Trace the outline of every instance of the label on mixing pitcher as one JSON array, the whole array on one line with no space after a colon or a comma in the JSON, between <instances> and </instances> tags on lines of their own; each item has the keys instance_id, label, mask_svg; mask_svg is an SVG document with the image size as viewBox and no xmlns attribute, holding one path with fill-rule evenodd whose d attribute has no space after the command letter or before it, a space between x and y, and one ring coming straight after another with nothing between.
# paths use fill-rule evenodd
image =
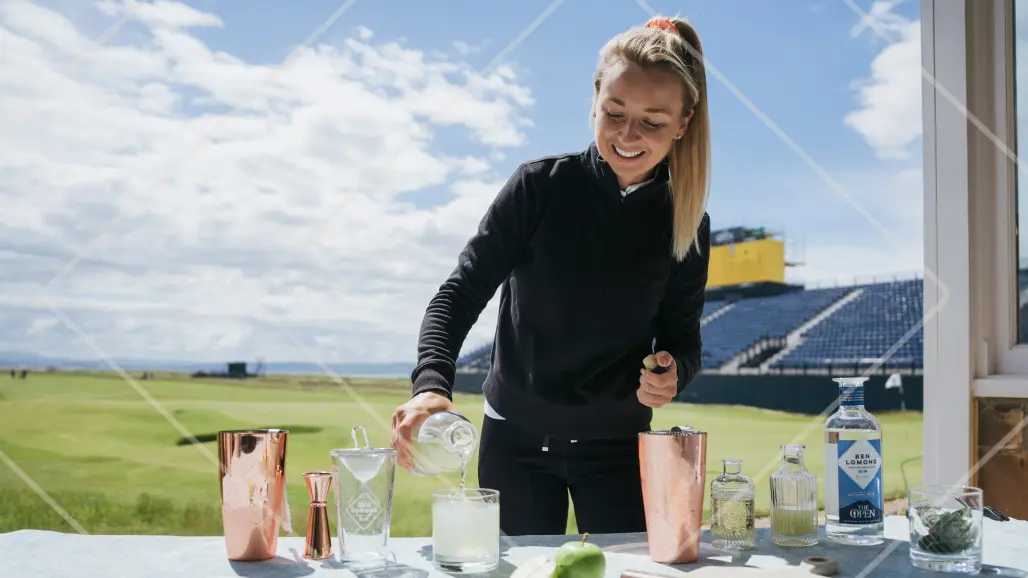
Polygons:
<instances>
[{"instance_id":1,"label":"label on mixing pitcher","mask_svg":"<svg viewBox=\"0 0 1028 578\"><path fill-rule=\"evenodd\" d=\"M838 488L839 524L866 524L882 522L883 501L882 496L881 461L881 439L861 439L857 440L838 440Z\"/></svg>"},{"instance_id":2,"label":"label on mixing pitcher","mask_svg":"<svg viewBox=\"0 0 1028 578\"><path fill-rule=\"evenodd\" d=\"M384 514L384 510L379 502L373 494L366 490L362 490L356 497L350 500L345 510L352 522L362 531L367 531L379 517Z\"/></svg>"}]
</instances>

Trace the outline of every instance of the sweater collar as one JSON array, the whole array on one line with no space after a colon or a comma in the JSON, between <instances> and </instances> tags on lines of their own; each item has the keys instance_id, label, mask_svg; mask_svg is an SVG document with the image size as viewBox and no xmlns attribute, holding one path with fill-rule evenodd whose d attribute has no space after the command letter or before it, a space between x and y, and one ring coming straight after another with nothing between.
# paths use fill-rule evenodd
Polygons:
<instances>
[{"instance_id":1,"label":"sweater collar","mask_svg":"<svg viewBox=\"0 0 1028 578\"><path fill-rule=\"evenodd\" d=\"M595 141L593 140L585 154L585 163L587 172L591 178L600 188L603 192L611 195L618 199L623 197L616 175L610 166L601 154ZM657 191L666 191L665 185L670 181L669 160L666 156L657 165L650 181L631 193L627 198L649 196Z\"/></svg>"}]
</instances>

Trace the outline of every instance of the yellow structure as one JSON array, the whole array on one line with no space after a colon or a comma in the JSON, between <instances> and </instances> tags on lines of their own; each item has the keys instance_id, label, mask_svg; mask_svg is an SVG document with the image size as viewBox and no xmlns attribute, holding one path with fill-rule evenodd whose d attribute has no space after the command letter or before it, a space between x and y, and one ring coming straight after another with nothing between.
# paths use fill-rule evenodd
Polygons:
<instances>
[{"instance_id":1,"label":"yellow structure","mask_svg":"<svg viewBox=\"0 0 1028 578\"><path fill-rule=\"evenodd\" d=\"M721 287L752 283L768 282L785 283L785 253L784 242L771 238L711 246L711 252L707 287Z\"/></svg>"}]
</instances>

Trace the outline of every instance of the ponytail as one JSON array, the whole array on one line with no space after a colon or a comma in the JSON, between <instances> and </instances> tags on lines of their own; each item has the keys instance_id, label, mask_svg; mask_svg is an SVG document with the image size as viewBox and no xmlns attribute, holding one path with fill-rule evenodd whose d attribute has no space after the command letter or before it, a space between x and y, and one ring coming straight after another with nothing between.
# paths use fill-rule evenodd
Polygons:
<instances>
[{"instance_id":1,"label":"ponytail","mask_svg":"<svg viewBox=\"0 0 1028 578\"><path fill-rule=\"evenodd\" d=\"M675 19L674 23L683 41L684 58L691 81L687 96L693 98L691 119L682 138L674 142L669 155L672 202L674 208L672 253L677 260L684 260L692 246L698 255L703 250L699 245L699 228L704 216L709 192L710 170L710 128L708 111L707 84L701 43L693 27L684 20Z\"/></svg>"}]
</instances>

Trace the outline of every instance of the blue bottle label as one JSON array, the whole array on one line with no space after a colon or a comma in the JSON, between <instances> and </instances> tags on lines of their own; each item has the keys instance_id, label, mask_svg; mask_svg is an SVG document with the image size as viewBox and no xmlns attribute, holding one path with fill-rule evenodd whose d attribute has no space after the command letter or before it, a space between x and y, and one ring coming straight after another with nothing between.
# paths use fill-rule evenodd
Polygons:
<instances>
[{"instance_id":1,"label":"blue bottle label","mask_svg":"<svg viewBox=\"0 0 1028 578\"><path fill-rule=\"evenodd\" d=\"M838 440L838 469L839 523L860 525L882 522L883 499L882 494L881 455L881 439L861 439L857 440Z\"/></svg>"},{"instance_id":2,"label":"blue bottle label","mask_svg":"<svg viewBox=\"0 0 1028 578\"><path fill-rule=\"evenodd\" d=\"M843 406L860 406L864 404L864 390L863 386L851 387L842 386L840 389L840 396L839 403Z\"/></svg>"}]
</instances>

